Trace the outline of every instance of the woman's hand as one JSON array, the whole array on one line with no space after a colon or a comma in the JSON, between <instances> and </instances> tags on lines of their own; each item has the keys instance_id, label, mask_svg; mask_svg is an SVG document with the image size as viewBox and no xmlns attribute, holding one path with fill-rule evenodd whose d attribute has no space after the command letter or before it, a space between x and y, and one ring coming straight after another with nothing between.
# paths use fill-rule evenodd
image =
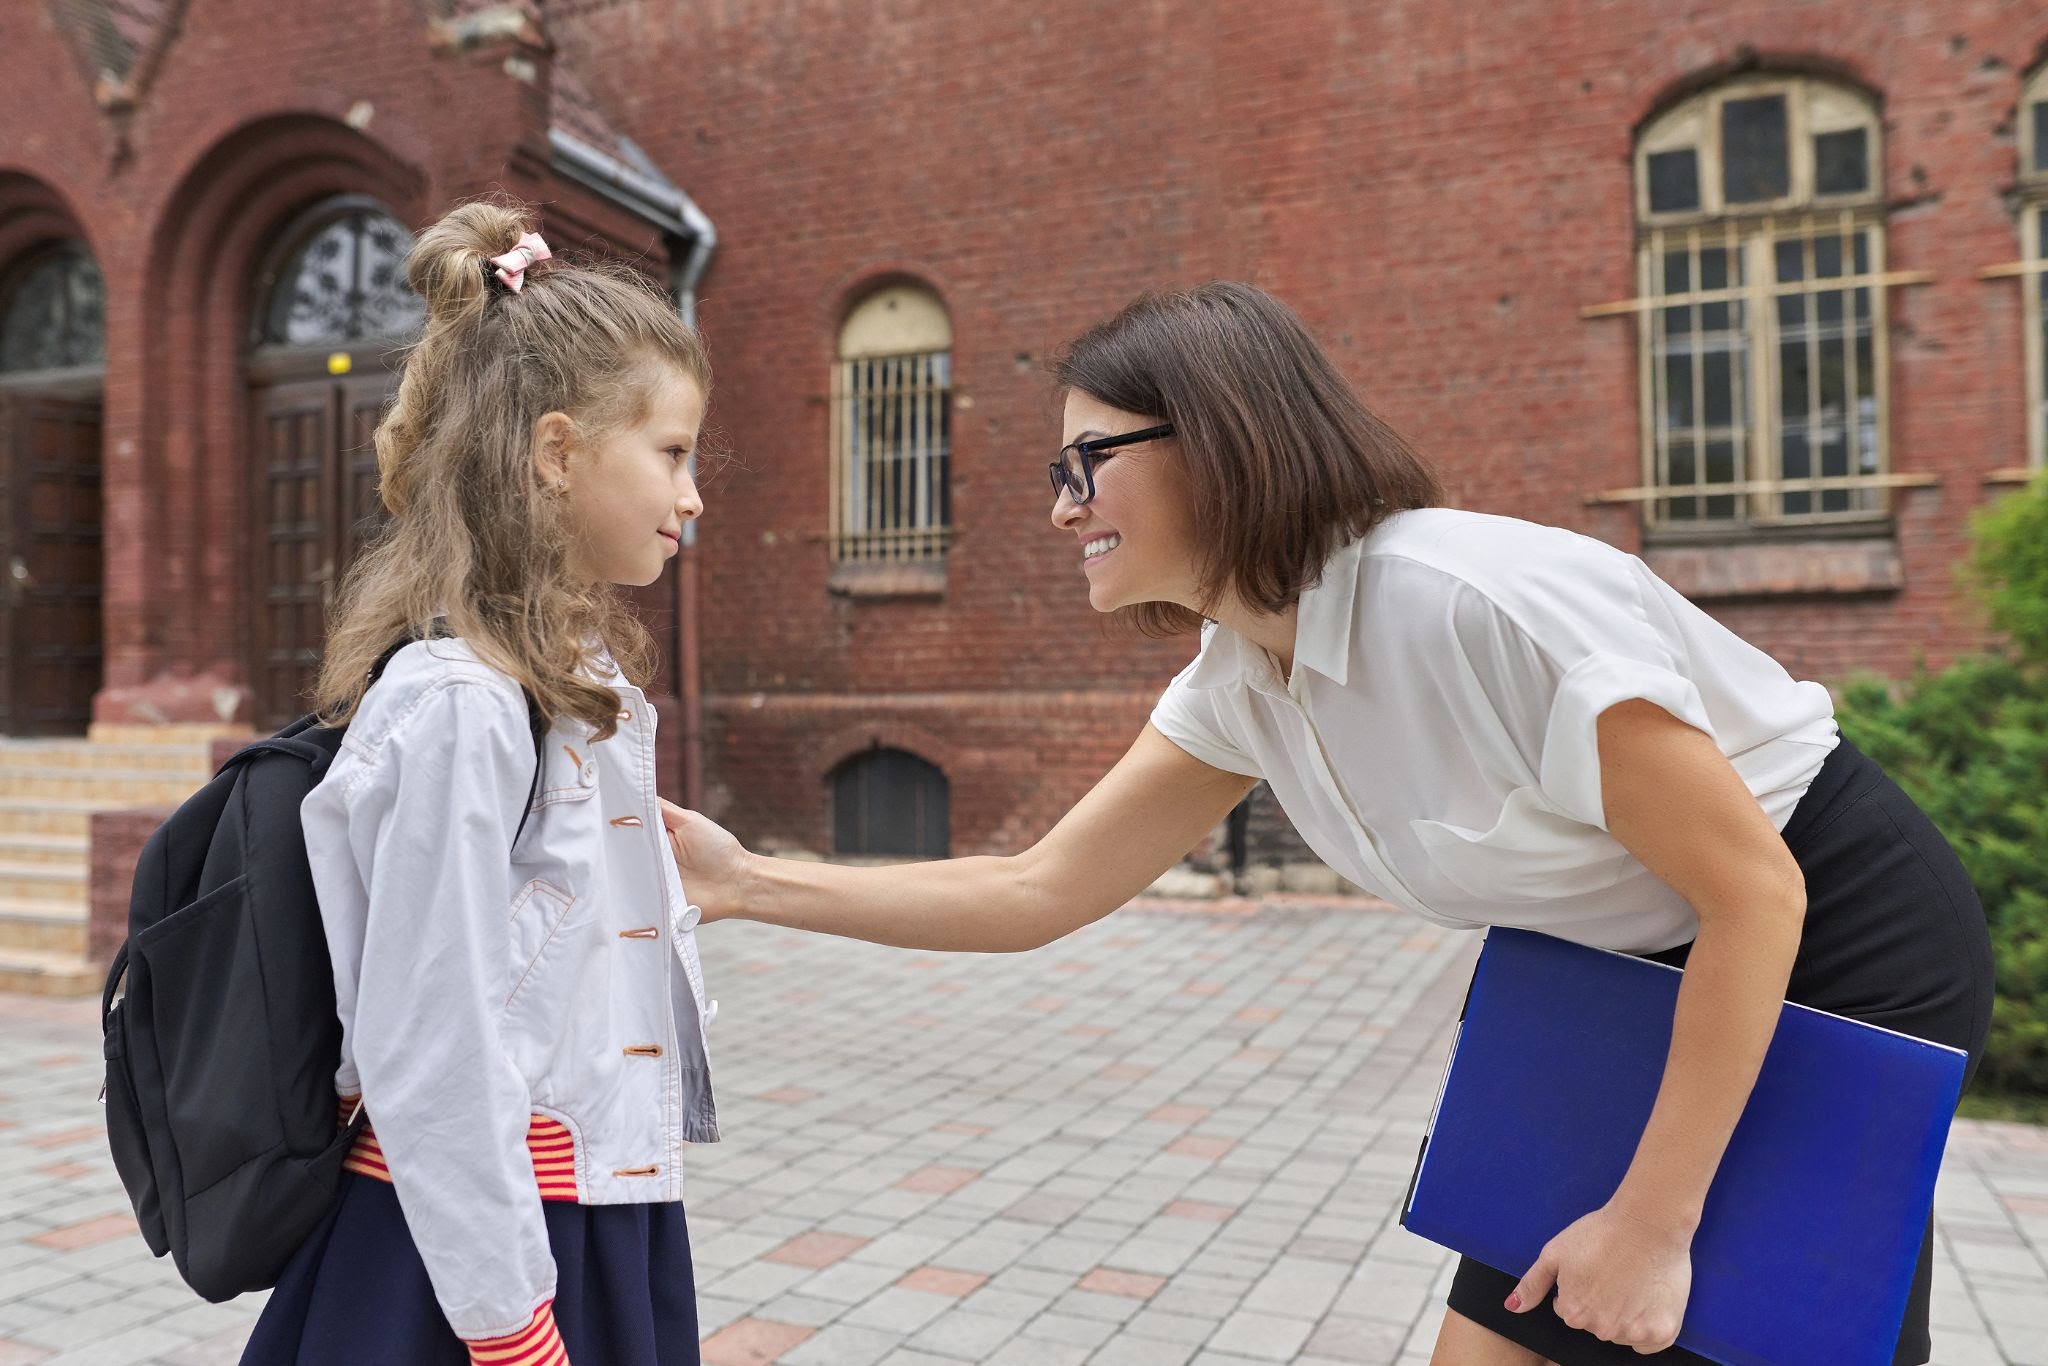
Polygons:
<instances>
[{"instance_id":1,"label":"woman's hand","mask_svg":"<svg viewBox=\"0 0 2048 1366\"><path fill-rule=\"evenodd\" d=\"M1534 1265L1505 1302L1510 1311L1526 1312L1540 1305L1555 1285L1557 1316L1568 1325L1649 1355L1674 1344L1691 1290L1690 1231L1629 1213L1611 1203L1578 1219L1548 1242Z\"/></svg>"},{"instance_id":2,"label":"woman's hand","mask_svg":"<svg viewBox=\"0 0 2048 1366\"><path fill-rule=\"evenodd\" d=\"M700 908L702 924L731 917L742 907L740 885L748 853L735 837L705 816L661 799L661 816L687 896Z\"/></svg>"}]
</instances>

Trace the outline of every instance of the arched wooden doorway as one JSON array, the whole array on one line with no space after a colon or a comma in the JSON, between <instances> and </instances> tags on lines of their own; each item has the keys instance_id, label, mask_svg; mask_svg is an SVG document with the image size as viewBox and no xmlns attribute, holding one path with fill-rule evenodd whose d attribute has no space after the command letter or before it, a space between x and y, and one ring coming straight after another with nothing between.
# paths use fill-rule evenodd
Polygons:
<instances>
[{"instance_id":1,"label":"arched wooden doorway","mask_svg":"<svg viewBox=\"0 0 2048 1366\"><path fill-rule=\"evenodd\" d=\"M0 734L15 736L83 736L102 677L101 405L104 382L104 283L91 254L76 240L59 240L31 248L0 283Z\"/></svg>"},{"instance_id":2,"label":"arched wooden doorway","mask_svg":"<svg viewBox=\"0 0 2048 1366\"><path fill-rule=\"evenodd\" d=\"M382 521L373 433L397 377L392 361L423 320L423 306L405 285L403 265L413 237L383 206L364 197L348 196L326 200L291 225L257 284L258 311L249 361L254 542L249 556L256 725L274 729L306 710L326 633L326 612L343 574Z\"/></svg>"}]
</instances>

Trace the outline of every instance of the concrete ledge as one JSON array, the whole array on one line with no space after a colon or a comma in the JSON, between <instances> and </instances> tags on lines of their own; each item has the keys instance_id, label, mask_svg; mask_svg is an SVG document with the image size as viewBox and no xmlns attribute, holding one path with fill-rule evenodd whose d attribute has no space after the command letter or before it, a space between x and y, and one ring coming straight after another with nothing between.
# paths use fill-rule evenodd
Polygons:
<instances>
[{"instance_id":1,"label":"concrete ledge","mask_svg":"<svg viewBox=\"0 0 2048 1366\"><path fill-rule=\"evenodd\" d=\"M944 596L947 585L947 569L944 559L907 561L840 562L832 566L827 584L829 592L853 598L938 598Z\"/></svg>"},{"instance_id":2,"label":"concrete ledge","mask_svg":"<svg viewBox=\"0 0 2048 1366\"><path fill-rule=\"evenodd\" d=\"M1906 587L1903 566L1896 539L1888 536L1873 538L1646 547L1641 558L1662 579L1693 601L1759 597L1893 593Z\"/></svg>"}]
</instances>

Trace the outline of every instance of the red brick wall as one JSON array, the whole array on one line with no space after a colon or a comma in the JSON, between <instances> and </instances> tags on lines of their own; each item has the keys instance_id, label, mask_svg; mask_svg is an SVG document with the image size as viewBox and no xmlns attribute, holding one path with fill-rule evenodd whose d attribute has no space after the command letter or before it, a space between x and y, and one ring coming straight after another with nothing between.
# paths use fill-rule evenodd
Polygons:
<instances>
[{"instance_id":1,"label":"red brick wall","mask_svg":"<svg viewBox=\"0 0 2048 1366\"><path fill-rule=\"evenodd\" d=\"M1133 642L1091 615L1071 544L1049 530L1042 470L1059 428L1042 365L1060 344L1143 289L1231 275L1264 284L1298 307L1373 404L1440 461L1462 504L1568 525L1637 550L1635 513L1586 495L1638 482L1635 340L1626 319L1581 320L1580 308L1633 293L1630 153L1632 130L1679 93L1749 62L1830 73L1874 92L1884 110L1889 266L1935 277L1891 292L1892 463L1940 482L1898 495L1899 590L1768 595L1710 604L1732 626L1810 677L1941 662L1979 639L1950 574L1989 471L2024 460L2019 285L1976 275L2019 254L2010 203L2018 84L2048 37L2048 15L1995 0L1714 0L1690 5L1288 0L1260 5L1053 0L1031 5L553 0L549 31L611 118L707 210L721 235L700 308L719 371L712 421L737 460L709 485L701 541L709 805L753 841L823 847L825 772L846 749L897 734L950 774L955 850L1014 847L1046 826L1119 754L1190 642ZM307 9L285 24L260 0L196 4L134 115L97 109L45 7L21 6L0 43L0 171L28 176L82 225L108 277L106 719L143 715L182 678L236 687L243 678L244 431L237 366L252 262L289 210L330 189L377 192L414 220L491 183L541 194L539 86L507 73L508 45L436 57L414 0ZM853 601L826 593L826 387L837 324L864 286L902 274L930 283L953 313L957 386L954 504L960 531L943 600ZM634 233L558 201L550 238ZM358 133L341 122L364 101L373 113Z\"/></svg>"},{"instance_id":2,"label":"red brick wall","mask_svg":"<svg viewBox=\"0 0 2048 1366\"><path fill-rule=\"evenodd\" d=\"M1876 94L1884 112L1889 267L1936 277L1891 293L1893 467L1938 475L1939 485L1897 495L1902 591L1757 596L1708 606L1805 677L1941 661L1979 641L1977 621L1950 587L1968 513L1990 494L1981 476L2025 460L2019 287L1976 274L2019 253L2007 192L2015 178L2014 104L2048 23L1989 0L1604 5L1387 3L962 5L898 0L880 5L734 3L680 12L649 4L598 6L556 29L622 125L706 207L722 234L701 307L720 371L713 417L739 460L707 493L704 625L712 802L746 837L818 847L826 837L819 728L892 724L914 701L862 706L878 695L1082 688L1154 693L1191 646L1127 641L1091 618L1071 546L1050 531L1040 465L1057 441L1058 414L1041 366L1058 345L1141 290L1228 275L1257 281L1297 306L1374 405L1441 462L1461 504L1553 522L1641 549L1634 510L1586 502L1588 493L1638 483L1636 341L1628 319L1581 320L1581 307L1633 294L1630 139L1643 119L1701 82L1751 62L1836 75ZM963 531L942 603L851 602L825 593L826 384L837 322L864 282L898 271L926 280L953 311L958 392L954 508ZM1011 727L970 710L927 719L927 753L953 777L955 848L1009 847L1048 823L1090 784L1145 711L1133 702L1089 744L1052 708L1025 781L1005 780L991 802L947 754L999 755Z\"/></svg>"}]
</instances>

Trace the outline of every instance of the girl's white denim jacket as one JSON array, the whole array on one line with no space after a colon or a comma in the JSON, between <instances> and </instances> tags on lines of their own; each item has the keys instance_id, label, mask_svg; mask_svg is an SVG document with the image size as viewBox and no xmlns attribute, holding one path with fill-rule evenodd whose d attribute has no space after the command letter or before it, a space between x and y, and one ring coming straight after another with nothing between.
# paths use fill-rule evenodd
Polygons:
<instances>
[{"instance_id":1,"label":"girl's white denim jacket","mask_svg":"<svg viewBox=\"0 0 2048 1366\"><path fill-rule=\"evenodd\" d=\"M337 1093L360 1096L386 1156L404 1216L449 1323L460 1338L494 1337L523 1329L555 1291L555 1270L526 1136L532 1114L558 1119L573 1135L578 1203L625 1204L681 1200L684 1145L718 1139L703 1033L717 1007L706 998L694 937L699 912L687 904L656 804L654 709L601 652L593 675L620 695L617 734L598 743L588 723L559 718L548 736L538 795L516 849L512 846L534 775L535 747L522 690L456 638L408 645L365 696L330 770L301 805L307 851L334 966L343 1041Z\"/></svg>"}]
</instances>

